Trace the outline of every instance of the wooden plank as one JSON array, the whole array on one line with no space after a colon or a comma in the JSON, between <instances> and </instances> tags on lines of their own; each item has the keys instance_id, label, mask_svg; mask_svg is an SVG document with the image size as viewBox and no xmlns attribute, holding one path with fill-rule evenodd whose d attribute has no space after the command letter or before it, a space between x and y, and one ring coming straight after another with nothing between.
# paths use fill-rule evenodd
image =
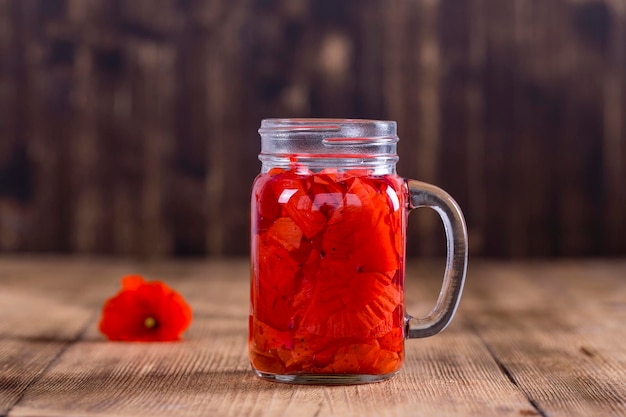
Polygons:
<instances>
[{"instance_id":1,"label":"wooden plank","mask_svg":"<svg viewBox=\"0 0 626 417\"><path fill-rule=\"evenodd\" d=\"M624 415L626 402L626 354L622 348L626 343L626 297L626 262L497 263L473 261L464 297L456 320L445 332L433 338L406 341L407 360L401 373L386 383L341 387L311 387L274 384L257 379L249 368L246 351L249 261L128 263L97 260L70 261L0 259L0 308L6 316L0 324L0 370L9 369L0 398L0 413L11 416L204 415L229 416L248 415L471 416L509 416L532 415L557 416ZM194 308L194 321L182 342L145 344L109 343L97 332L97 320L103 300L118 290L120 275L136 271L151 279L162 278L182 293ZM410 264L407 277L407 309L416 316L428 311L439 290L440 262L423 261Z\"/></svg>"},{"instance_id":2,"label":"wooden plank","mask_svg":"<svg viewBox=\"0 0 626 417\"><path fill-rule=\"evenodd\" d=\"M549 256L552 245L550 241L551 229L550 208L552 179L550 162L554 157L551 151L554 126L559 124L558 114L554 114L554 87L548 80L554 77L549 66L544 62L551 61L550 49L552 45L546 39L558 39L564 28L563 18L559 18L558 7L551 6L546 2L529 1L515 3L513 23L511 29L515 60L513 64L514 78L511 104L513 111L513 120L510 129L510 144L508 158L512 173L509 186L513 193L512 198L518 194L526 196L507 208L508 214L506 221L508 231L508 244L510 253L515 256ZM556 37L541 29L549 27L548 20L555 27ZM544 214L538 222L536 213L539 209Z\"/></svg>"},{"instance_id":3,"label":"wooden plank","mask_svg":"<svg viewBox=\"0 0 626 417\"><path fill-rule=\"evenodd\" d=\"M172 230L173 238L173 252L177 255L201 255L207 253L206 237L207 205L204 181L207 174L207 150L209 133L207 119L206 69L207 65L207 52L212 48L207 37L193 35L208 29L197 23L203 15L202 7L204 3L193 2L188 4L189 9L183 16L185 20L182 25L181 33L176 45L177 56L176 69L177 84L174 110L176 114L175 120L174 163L177 169L172 172L173 177L169 182L166 211L167 221L177 226Z\"/></svg>"},{"instance_id":4,"label":"wooden plank","mask_svg":"<svg viewBox=\"0 0 626 417\"><path fill-rule=\"evenodd\" d=\"M75 40L72 74L72 80L74 87L71 111L75 119L66 139L68 151L67 159L71 168L66 179L71 189L71 250L80 253L92 253L103 249L104 237L104 218L107 211L103 193L102 178L106 171L101 169L102 163L100 148L101 137L98 133L97 118L100 97L96 80L97 70L92 47L96 40L98 26L94 18L97 14L94 9L96 5L94 0L87 1L68 1L68 9L69 25L80 30L83 36Z\"/></svg>"},{"instance_id":5,"label":"wooden plank","mask_svg":"<svg viewBox=\"0 0 626 417\"><path fill-rule=\"evenodd\" d=\"M173 118L174 80L167 75L173 71L176 54L175 49L170 45L164 45L142 42L132 42L132 47L138 67L134 95L138 101L137 112L139 129L149 140L143 140L143 184L141 205L142 219L142 229L140 233L144 256L158 257L170 254L172 249L172 227L164 222L167 176L170 170L173 141Z\"/></svg>"},{"instance_id":6,"label":"wooden plank","mask_svg":"<svg viewBox=\"0 0 626 417\"><path fill-rule=\"evenodd\" d=\"M607 65L604 81L604 116L603 165L604 188L606 189L606 203L604 217L604 234L606 238L607 252L616 255L626 250L626 221L623 214L626 210L626 192L621 181L626 175L626 124L623 116L626 112L626 5L622 1L614 0L609 3L614 13L613 28L614 37L609 47L609 62L613 65Z\"/></svg>"},{"instance_id":7,"label":"wooden plank","mask_svg":"<svg viewBox=\"0 0 626 417\"><path fill-rule=\"evenodd\" d=\"M397 416L413 415L514 416L531 413L532 408L520 391L501 373L496 362L472 329L460 321L445 333L435 338L407 342L407 361L402 372L391 381L363 386L331 387L309 387L274 384L256 379L249 367L246 352L248 301L248 264L244 262L201 264L156 264L141 266L137 270L151 277L176 277L176 286L194 307L194 322L183 342L154 344L108 343L97 333L96 322L92 321L78 343L72 344L28 390L9 416L175 415L180 416L208 415L225 416L254 415L287 415L310 416L322 415ZM434 278L412 282L417 293L411 298L426 301L426 296L419 293L420 288L439 285ZM105 273L97 287L101 291L116 286L115 274ZM429 273L427 264L419 268L423 276ZM95 294L91 290L90 301Z\"/></svg>"},{"instance_id":8,"label":"wooden plank","mask_svg":"<svg viewBox=\"0 0 626 417\"><path fill-rule=\"evenodd\" d=\"M17 113L22 109L18 109L18 97L15 79L17 74L16 68L19 63L18 55L16 46L17 42L17 30L14 20L14 16L12 4L9 0L0 0L0 106L3 116L0 120L0 130L5 134L0 144L0 177L2 180L9 167L12 152L18 137L17 126ZM0 197L3 197L6 192L4 184L0 188ZM0 245L2 240L0 237Z\"/></svg>"},{"instance_id":9,"label":"wooden plank","mask_svg":"<svg viewBox=\"0 0 626 417\"><path fill-rule=\"evenodd\" d=\"M26 389L39 378L48 366L80 333L86 324L92 319L93 310L66 305L43 294L36 294L19 289L8 288L4 285L0 285L0 303L2 314L0 325L0 415L4 415L22 396Z\"/></svg>"},{"instance_id":10,"label":"wooden plank","mask_svg":"<svg viewBox=\"0 0 626 417\"><path fill-rule=\"evenodd\" d=\"M67 68L70 64L73 48L72 42L50 42L51 50L48 57L43 53L48 43L41 39L41 34L38 30L36 5L32 2L14 2L14 20L16 28L16 45L21 49L16 60L20 73L16 78L19 98L20 134L28 151L28 159L32 164L32 180L33 194L28 201L29 220L25 230L22 234L24 251L45 251L54 248L58 251L68 250L71 227L69 208L69 186L65 183L67 166L63 165L63 158L66 154L67 117L61 117L70 113L70 105L69 101L71 80ZM50 67L46 67L46 58L50 59Z\"/></svg>"},{"instance_id":11,"label":"wooden plank","mask_svg":"<svg viewBox=\"0 0 626 417\"><path fill-rule=\"evenodd\" d=\"M437 175L443 168L440 161L443 149L442 136L443 115L442 106L442 83L445 82L442 71L448 63L441 55L441 20L439 16L442 7L440 1L427 0L418 2L413 8L414 15L409 18L409 23L406 28L409 37L416 38L415 50L409 50L409 62L415 67L408 67L404 77L405 81L417 77L414 91L403 89L404 99L409 104L413 101L406 95L416 95L417 106L412 108L407 105L405 117L408 126L418 115L417 137L403 137L411 141L410 151L404 154L415 167L417 173L415 178L425 182L438 183L442 179ZM445 247L440 220L436 214L422 209L418 215L414 215L408 227L408 239L411 239L411 231L414 231L412 241L419 249L415 253L425 256L441 256Z\"/></svg>"},{"instance_id":12,"label":"wooden plank","mask_svg":"<svg viewBox=\"0 0 626 417\"><path fill-rule=\"evenodd\" d=\"M102 253L140 256L145 254L246 255L249 187L258 169L258 122L264 116L319 116L390 118L399 121L400 174L443 185L460 201L469 222L471 252L491 256L626 255L626 193L621 180L626 174L626 130L623 119L626 107L626 11L623 0L434 1L397 0L392 7L377 1L342 0L331 6L310 0L290 2L160 0L155 3L143 1L65 0L34 1L0 0L0 248L4 250ZM444 254L439 218L426 210L409 223L410 254Z\"/></svg>"},{"instance_id":13,"label":"wooden plank","mask_svg":"<svg viewBox=\"0 0 626 417\"><path fill-rule=\"evenodd\" d=\"M253 85L249 74L261 71L271 58L262 59L258 67L252 62L252 57L260 58L264 46L253 41L246 45L241 42L241 35L254 36L254 32L248 33L254 25L261 22L248 15L248 11L263 8L263 4L254 5L250 0L240 0L235 3L223 4L217 7L207 3L204 7L206 13L213 16L214 21L203 28L210 34L213 47L209 47L206 54L205 93L207 97L207 112L204 119L207 124L206 151L207 173L204 186L206 209L205 235L208 255L221 256L228 254L242 255L248 253L250 186L260 167L257 156L260 150L260 139L256 132L261 121L254 117L246 119L243 115L250 111L262 117L272 116L262 105L253 110L254 106L249 107L249 96L253 96L266 89L270 96L278 98L282 88L275 85L277 75L273 71L283 71L282 64L270 63L271 80L264 79L267 85ZM273 19L275 14L267 13Z\"/></svg>"},{"instance_id":14,"label":"wooden plank","mask_svg":"<svg viewBox=\"0 0 626 417\"><path fill-rule=\"evenodd\" d=\"M467 87L466 100L468 115L467 134L466 138L468 151L467 176L469 194L467 203L463 207L464 212L471 213L471 222L468 227L468 234L472 237L469 241L469 254L483 253L488 220L486 216L486 203L487 199L485 177L485 164L487 152L485 146L485 98L483 93L486 59L486 39L485 22L487 18L485 10L485 0L474 0L469 21L471 35L469 43L469 68L470 76Z\"/></svg>"},{"instance_id":15,"label":"wooden plank","mask_svg":"<svg viewBox=\"0 0 626 417\"><path fill-rule=\"evenodd\" d=\"M523 391L541 415L560 416L621 415L626 413L626 355L621 347L626 343L626 332L623 326L626 315L626 281L622 280L626 273L626 266L622 264L604 271L597 266L576 264L555 266L541 265L525 267L505 265L500 268L478 266L474 271L482 279L478 287L468 287L465 315L471 316L476 330L511 381Z\"/></svg>"},{"instance_id":16,"label":"wooden plank","mask_svg":"<svg viewBox=\"0 0 626 417\"><path fill-rule=\"evenodd\" d=\"M0 415L5 415L24 394L27 389L43 375L45 371L80 335L88 323L93 323L98 312L93 306L93 299L100 305L103 296L113 293L114 288L106 288L102 291L102 281L98 279L103 275L116 275L129 267L121 267L118 271L115 266L107 263L106 273L103 262L73 263L48 261L44 262L33 262L29 258L19 261L13 261L2 258L0 262L0 309L2 316L0 323Z\"/></svg>"},{"instance_id":17,"label":"wooden plank","mask_svg":"<svg viewBox=\"0 0 626 417\"><path fill-rule=\"evenodd\" d=\"M385 28L382 49L382 81L385 93L384 98L386 118L397 121L400 140L398 144L398 171L402 176L436 183L441 145L441 131L440 90L442 62L438 34L438 24L439 2L429 0L417 2L401 0L395 3L393 7L385 7ZM437 215L426 210L420 210L409 222L407 232L408 240L413 243L406 248L408 256L442 254L444 247L439 219Z\"/></svg>"},{"instance_id":18,"label":"wooden plank","mask_svg":"<svg viewBox=\"0 0 626 417\"><path fill-rule=\"evenodd\" d=\"M564 114L568 123L564 124L560 148L567 151L562 153L557 179L560 185L559 214L561 219L560 240L560 251L573 256L589 255L598 256L604 252L605 240L601 237L604 200L602 178L603 173L599 170L593 171L589 168L602 165L602 146L605 126L604 119L604 70L611 28L608 21L608 5L604 2L581 2L572 7L572 24L570 30L571 36L579 40L574 43L568 42L567 59L564 63L573 70L566 77L567 84L579 87L565 91ZM588 204L589 201L599 202L595 204ZM585 139L595 137L593 141Z\"/></svg>"},{"instance_id":19,"label":"wooden plank","mask_svg":"<svg viewBox=\"0 0 626 417\"><path fill-rule=\"evenodd\" d=\"M482 4L486 13L484 30L486 54L483 77L484 77L483 93L485 102L483 115L485 124L484 136L485 160L484 172L485 184L485 216L489 221L490 227L486 229L484 236L484 250L494 256L502 256L508 253L512 237L506 221L510 218L511 203L514 199L511 183L513 172L506 166L510 165L511 131L514 121L514 110L511 98L514 89L516 58L512 45L514 45L514 6L512 2L487 0Z\"/></svg>"},{"instance_id":20,"label":"wooden plank","mask_svg":"<svg viewBox=\"0 0 626 417\"><path fill-rule=\"evenodd\" d=\"M18 68L21 62L18 31L15 22L14 5L8 0L1 0L0 5L0 115L0 131L2 135L0 142L0 252L19 250L22 243L21 230L26 222L24 206L21 202L29 197L30 191L26 185L27 181L27 169L24 165L26 151L21 139L19 117L24 111L24 106L18 91L20 72Z\"/></svg>"}]
</instances>

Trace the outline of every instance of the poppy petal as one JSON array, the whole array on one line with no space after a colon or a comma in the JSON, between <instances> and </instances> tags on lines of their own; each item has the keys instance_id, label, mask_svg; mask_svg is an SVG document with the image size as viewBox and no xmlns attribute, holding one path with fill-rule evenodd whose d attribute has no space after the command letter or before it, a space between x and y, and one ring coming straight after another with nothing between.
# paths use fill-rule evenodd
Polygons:
<instances>
[{"instance_id":1,"label":"poppy petal","mask_svg":"<svg viewBox=\"0 0 626 417\"><path fill-rule=\"evenodd\" d=\"M250 356L255 368L266 372L289 373L311 372L358 373L390 373L398 370L403 357L404 321L402 264L404 255L405 205L402 180L395 176L373 176L369 170L340 171L336 169L325 169L318 173L307 172L304 168L279 173L261 184L271 191L281 211L267 228L259 227L258 219L253 218L252 289L252 312L250 340ZM265 198L267 191L255 189L255 193Z\"/></svg>"},{"instance_id":2,"label":"poppy petal","mask_svg":"<svg viewBox=\"0 0 626 417\"><path fill-rule=\"evenodd\" d=\"M165 284L159 281L146 282L140 275L130 275L122 278L122 290L113 297L107 300L103 306L102 315L99 325L100 330L109 340L122 341L170 341L179 340L181 335L190 325L192 318L192 311L181 295L171 289Z\"/></svg>"}]
</instances>

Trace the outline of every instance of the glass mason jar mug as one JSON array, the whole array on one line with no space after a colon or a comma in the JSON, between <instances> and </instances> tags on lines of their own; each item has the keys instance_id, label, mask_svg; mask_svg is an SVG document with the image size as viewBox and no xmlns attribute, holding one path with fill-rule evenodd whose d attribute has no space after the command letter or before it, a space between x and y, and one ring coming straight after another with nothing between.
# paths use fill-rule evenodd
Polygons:
<instances>
[{"instance_id":1,"label":"glass mason jar mug","mask_svg":"<svg viewBox=\"0 0 626 417\"><path fill-rule=\"evenodd\" d=\"M396 374L404 362L404 339L431 336L443 330L453 317L463 288L467 259L467 234L461 210L449 195L435 186L396 175L396 123L391 121L329 119L263 119L260 129L262 169L253 186L251 204L251 307L249 321L249 355L253 369L263 378L282 382L332 384L367 383L386 379ZM447 238L447 260L442 289L435 307L426 318L413 318L404 311L404 269L407 215L410 210L419 207L433 208L442 218Z\"/></svg>"}]
</instances>

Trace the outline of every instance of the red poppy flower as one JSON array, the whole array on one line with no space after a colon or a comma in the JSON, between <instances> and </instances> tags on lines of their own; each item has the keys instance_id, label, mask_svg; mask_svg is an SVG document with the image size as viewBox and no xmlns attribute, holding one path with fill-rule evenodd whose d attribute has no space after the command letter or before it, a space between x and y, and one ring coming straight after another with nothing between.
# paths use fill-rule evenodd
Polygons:
<instances>
[{"instance_id":1,"label":"red poppy flower","mask_svg":"<svg viewBox=\"0 0 626 417\"><path fill-rule=\"evenodd\" d=\"M100 331L113 341L172 341L179 340L182 333L187 329L192 319L191 309L182 296L160 281L146 282L140 275L130 275L122 278L122 290L115 296L107 300L103 307L102 316L99 325Z\"/></svg>"}]
</instances>

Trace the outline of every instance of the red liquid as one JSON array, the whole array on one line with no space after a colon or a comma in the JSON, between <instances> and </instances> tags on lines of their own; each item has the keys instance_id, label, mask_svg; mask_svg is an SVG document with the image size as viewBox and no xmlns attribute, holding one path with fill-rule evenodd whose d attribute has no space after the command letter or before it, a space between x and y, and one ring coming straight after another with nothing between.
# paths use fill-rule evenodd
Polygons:
<instances>
[{"instance_id":1,"label":"red liquid","mask_svg":"<svg viewBox=\"0 0 626 417\"><path fill-rule=\"evenodd\" d=\"M381 375L395 372L400 368L404 355L404 313L403 287L405 224L405 204L402 179L396 175L372 176L365 170L338 172L329 169L316 174L299 167L292 170L275 169L258 177L253 187L252 206L252 238L251 311L249 329L249 354L254 368L262 372L276 374L362 374Z\"/></svg>"}]
</instances>

